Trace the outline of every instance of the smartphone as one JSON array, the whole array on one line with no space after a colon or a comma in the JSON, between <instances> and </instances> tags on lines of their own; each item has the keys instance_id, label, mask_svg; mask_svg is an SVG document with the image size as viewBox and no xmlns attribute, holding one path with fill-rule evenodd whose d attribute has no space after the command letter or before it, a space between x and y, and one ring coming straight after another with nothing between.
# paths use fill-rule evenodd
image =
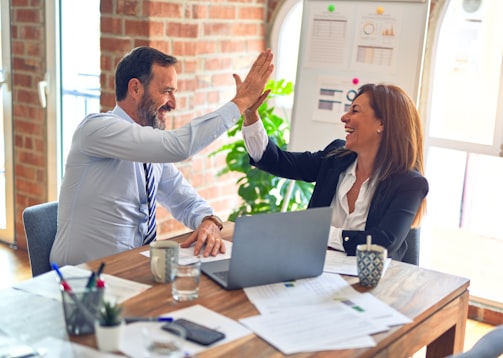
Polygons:
<instances>
[{"instance_id":1,"label":"smartphone","mask_svg":"<svg viewBox=\"0 0 503 358\"><path fill-rule=\"evenodd\" d=\"M173 323L179 326L184 328L186 331L186 339L193 342L203 345L207 346L212 344L224 338L225 338L225 333L212 329L191 321L184 319L177 319L172 323L168 323L162 326L162 330L163 329L172 333L178 334L178 331L172 327Z\"/></svg>"}]
</instances>

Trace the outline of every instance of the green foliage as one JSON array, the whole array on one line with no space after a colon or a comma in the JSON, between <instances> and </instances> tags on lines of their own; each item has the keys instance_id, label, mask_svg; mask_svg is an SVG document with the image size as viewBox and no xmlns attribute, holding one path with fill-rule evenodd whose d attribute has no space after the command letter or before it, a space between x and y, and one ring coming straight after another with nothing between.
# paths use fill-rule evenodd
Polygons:
<instances>
[{"instance_id":1,"label":"green foliage","mask_svg":"<svg viewBox=\"0 0 503 358\"><path fill-rule=\"evenodd\" d=\"M238 140L223 146L211 154L212 155L222 152L226 152L226 167L217 174L222 175L231 172L243 173L237 181L238 187L238 194L242 200L241 206L232 212L227 220L234 221L239 216L270 212L278 212L282 210L287 196L289 197L286 207L287 211L301 210L306 208L313 189L313 184L295 180L289 196L288 192L291 181L271 175L250 165L248 156L243 139L240 135ZM284 80L270 80L265 88L271 90L268 98L258 109L259 114L268 135L281 149L287 149L288 140L290 132L290 124L287 118L283 118L275 113L275 108L269 104L270 100L277 96L291 95L293 91L293 84ZM228 130L227 135L231 138L240 133L243 121L242 116L235 126Z\"/></svg>"},{"instance_id":2,"label":"green foliage","mask_svg":"<svg viewBox=\"0 0 503 358\"><path fill-rule=\"evenodd\" d=\"M102 326L108 326L106 327L116 326L120 324L122 319L121 315L123 307L120 303L113 303L108 301L104 301L98 316L99 321Z\"/></svg>"}]
</instances>

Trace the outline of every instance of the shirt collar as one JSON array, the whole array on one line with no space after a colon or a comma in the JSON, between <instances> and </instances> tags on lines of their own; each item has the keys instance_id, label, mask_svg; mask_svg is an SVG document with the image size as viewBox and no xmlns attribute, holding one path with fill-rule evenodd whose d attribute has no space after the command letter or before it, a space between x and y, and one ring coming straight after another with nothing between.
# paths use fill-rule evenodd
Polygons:
<instances>
[{"instance_id":1,"label":"shirt collar","mask_svg":"<svg viewBox=\"0 0 503 358\"><path fill-rule=\"evenodd\" d=\"M353 163L348 166L345 172L345 175L350 175L354 177L356 177L356 173L357 157L353 162Z\"/></svg>"},{"instance_id":2,"label":"shirt collar","mask_svg":"<svg viewBox=\"0 0 503 358\"><path fill-rule=\"evenodd\" d=\"M116 105L112 111L109 111L112 113L132 123L137 123L118 105Z\"/></svg>"}]
</instances>

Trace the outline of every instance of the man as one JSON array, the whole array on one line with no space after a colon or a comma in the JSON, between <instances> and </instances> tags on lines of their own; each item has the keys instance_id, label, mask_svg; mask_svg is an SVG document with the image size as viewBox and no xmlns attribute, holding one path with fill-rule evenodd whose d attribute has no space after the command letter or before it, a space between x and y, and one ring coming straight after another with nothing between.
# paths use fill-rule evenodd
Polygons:
<instances>
[{"instance_id":1,"label":"man","mask_svg":"<svg viewBox=\"0 0 503 358\"><path fill-rule=\"evenodd\" d=\"M91 114L82 121L74 133L61 188L58 212L58 228L50 259L60 265L77 264L144 245L155 239L155 199L170 211L174 217L188 227L195 230L189 238L182 243L182 247L190 247L195 241L194 254L207 256L225 252L220 231L222 222L213 214L213 210L196 192L172 163L185 160L208 145L235 124L244 110L256 102L263 93L265 85L273 69L271 50L266 50L258 56L244 81L235 73L236 95L232 100L214 112L195 119L177 130L165 131L165 122L170 111L176 109L177 74L175 68L176 58L149 47L140 47L134 49L121 60L116 69L115 80L117 105L109 113Z\"/></svg>"}]
</instances>

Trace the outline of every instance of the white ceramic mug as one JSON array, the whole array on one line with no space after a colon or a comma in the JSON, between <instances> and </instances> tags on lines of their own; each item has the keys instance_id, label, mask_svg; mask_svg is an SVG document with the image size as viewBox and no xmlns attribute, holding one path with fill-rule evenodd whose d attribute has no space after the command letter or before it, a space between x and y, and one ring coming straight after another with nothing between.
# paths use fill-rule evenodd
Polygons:
<instances>
[{"instance_id":1,"label":"white ceramic mug","mask_svg":"<svg viewBox=\"0 0 503 358\"><path fill-rule=\"evenodd\" d=\"M173 258L177 260L178 259L179 245L176 241L168 240L158 240L160 241L155 241L150 244L150 268L156 282L164 283L171 282L172 278L171 271L171 261Z\"/></svg>"}]
</instances>

